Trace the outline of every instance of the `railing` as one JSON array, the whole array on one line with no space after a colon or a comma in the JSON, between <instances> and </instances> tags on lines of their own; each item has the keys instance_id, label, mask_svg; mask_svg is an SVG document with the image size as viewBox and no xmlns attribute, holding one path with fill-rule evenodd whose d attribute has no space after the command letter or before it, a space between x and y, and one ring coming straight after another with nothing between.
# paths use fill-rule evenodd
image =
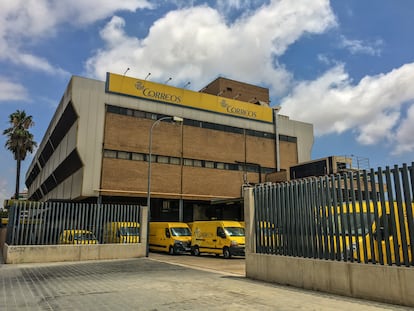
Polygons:
<instances>
[{"instance_id":1,"label":"railing","mask_svg":"<svg viewBox=\"0 0 414 311\"><path fill-rule=\"evenodd\" d=\"M315 178L309 178L286 183L257 185L254 190L255 216L255 237L256 252L270 254L320 259L380 264L414 266L414 205L413 201L414 175L413 165L395 166L391 169L349 172L339 175L333 175Z\"/></svg>"},{"instance_id":2,"label":"railing","mask_svg":"<svg viewBox=\"0 0 414 311\"><path fill-rule=\"evenodd\" d=\"M135 205L117 205L97 204L67 203L55 202L51 203L29 202L19 202L9 208L9 218L7 228L7 237L6 242L10 245L40 245L63 244L85 244L108 243L125 243L138 242L139 238L140 207Z\"/></svg>"}]
</instances>

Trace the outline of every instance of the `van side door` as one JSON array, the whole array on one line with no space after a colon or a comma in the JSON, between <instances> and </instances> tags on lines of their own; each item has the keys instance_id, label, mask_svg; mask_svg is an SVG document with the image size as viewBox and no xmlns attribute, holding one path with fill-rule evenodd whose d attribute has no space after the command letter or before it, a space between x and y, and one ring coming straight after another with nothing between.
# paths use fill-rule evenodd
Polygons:
<instances>
[{"instance_id":1,"label":"van side door","mask_svg":"<svg viewBox=\"0 0 414 311\"><path fill-rule=\"evenodd\" d=\"M220 225L216 230L216 237L215 248L219 248L219 249L223 248L226 244L226 235L224 230Z\"/></svg>"}]
</instances>

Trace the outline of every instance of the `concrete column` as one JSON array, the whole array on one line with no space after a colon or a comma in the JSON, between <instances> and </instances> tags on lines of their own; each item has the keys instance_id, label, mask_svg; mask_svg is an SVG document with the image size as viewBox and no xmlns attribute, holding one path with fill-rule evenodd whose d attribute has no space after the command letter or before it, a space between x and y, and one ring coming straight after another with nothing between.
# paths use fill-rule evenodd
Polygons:
<instances>
[{"instance_id":1,"label":"concrete column","mask_svg":"<svg viewBox=\"0 0 414 311\"><path fill-rule=\"evenodd\" d=\"M149 229L148 226L148 215L147 210L148 212L148 207L146 206L141 206L140 209L140 225L141 229L140 232L141 234L140 239L140 243L141 243L146 246L148 250L147 237L147 233Z\"/></svg>"},{"instance_id":2,"label":"concrete column","mask_svg":"<svg viewBox=\"0 0 414 311\"><path fill-rule=\"evenodd\" d=\"M179 222L183 222L183 217L184 219L183 213L184 215L183 206L183 199L179 199Z\"/></svg>"},{"instance_id":3,"label":"concrete column","mask_svg":"<svg viewBox=\"0 0 414 311\"><path fill-rule=\"evenodd\" d=\"M256 240L254 226L254 202L253 187L245 187L244 190L244 214L245 226L246 244L245 249L246 253L255 253L256 248L255 243Z\"/></svg>"}]
</instances>

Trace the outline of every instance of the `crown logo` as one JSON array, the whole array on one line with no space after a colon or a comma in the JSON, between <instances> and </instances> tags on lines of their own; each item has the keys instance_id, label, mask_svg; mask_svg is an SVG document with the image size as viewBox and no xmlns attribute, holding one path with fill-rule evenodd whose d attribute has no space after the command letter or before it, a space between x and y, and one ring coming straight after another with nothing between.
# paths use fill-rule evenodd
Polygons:
<instances>
[{"instance_id":1,"label":"crown logo","mask_svg":"<svg viewBox=\"0 0 414 311\"><path fill-rule=\"evenodd\" d=\"M139 81L137 83L136 81L135 88L138 90L143 90L145 88L143 83Z\"/></svg>"}]
</instances>

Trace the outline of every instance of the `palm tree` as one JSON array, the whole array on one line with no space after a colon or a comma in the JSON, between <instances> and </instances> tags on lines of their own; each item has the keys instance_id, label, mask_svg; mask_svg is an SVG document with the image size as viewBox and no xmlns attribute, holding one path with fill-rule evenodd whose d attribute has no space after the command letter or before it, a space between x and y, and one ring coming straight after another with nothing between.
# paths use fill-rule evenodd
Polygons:
<instances>
[{"instance_id":1,"label":"palm tree","mask_svg":"<svg viewBox=\"0 0 414 311\"><path fill-rule=\"evenodd\" d=\"M27 130L34 125L34 123L31 116L26 115L25 111L16 110L17 111L9 115L9 123L11 126L3 131L3 135L7 135L7 140L5 144L5 147L12 152L16 161L17 161L16 178L15 199L19 199L19 195L20 173L21 163L25 158L28 152L32 153L37 144L33 139L33 135Z\"/></svg>"}]
</instances>

